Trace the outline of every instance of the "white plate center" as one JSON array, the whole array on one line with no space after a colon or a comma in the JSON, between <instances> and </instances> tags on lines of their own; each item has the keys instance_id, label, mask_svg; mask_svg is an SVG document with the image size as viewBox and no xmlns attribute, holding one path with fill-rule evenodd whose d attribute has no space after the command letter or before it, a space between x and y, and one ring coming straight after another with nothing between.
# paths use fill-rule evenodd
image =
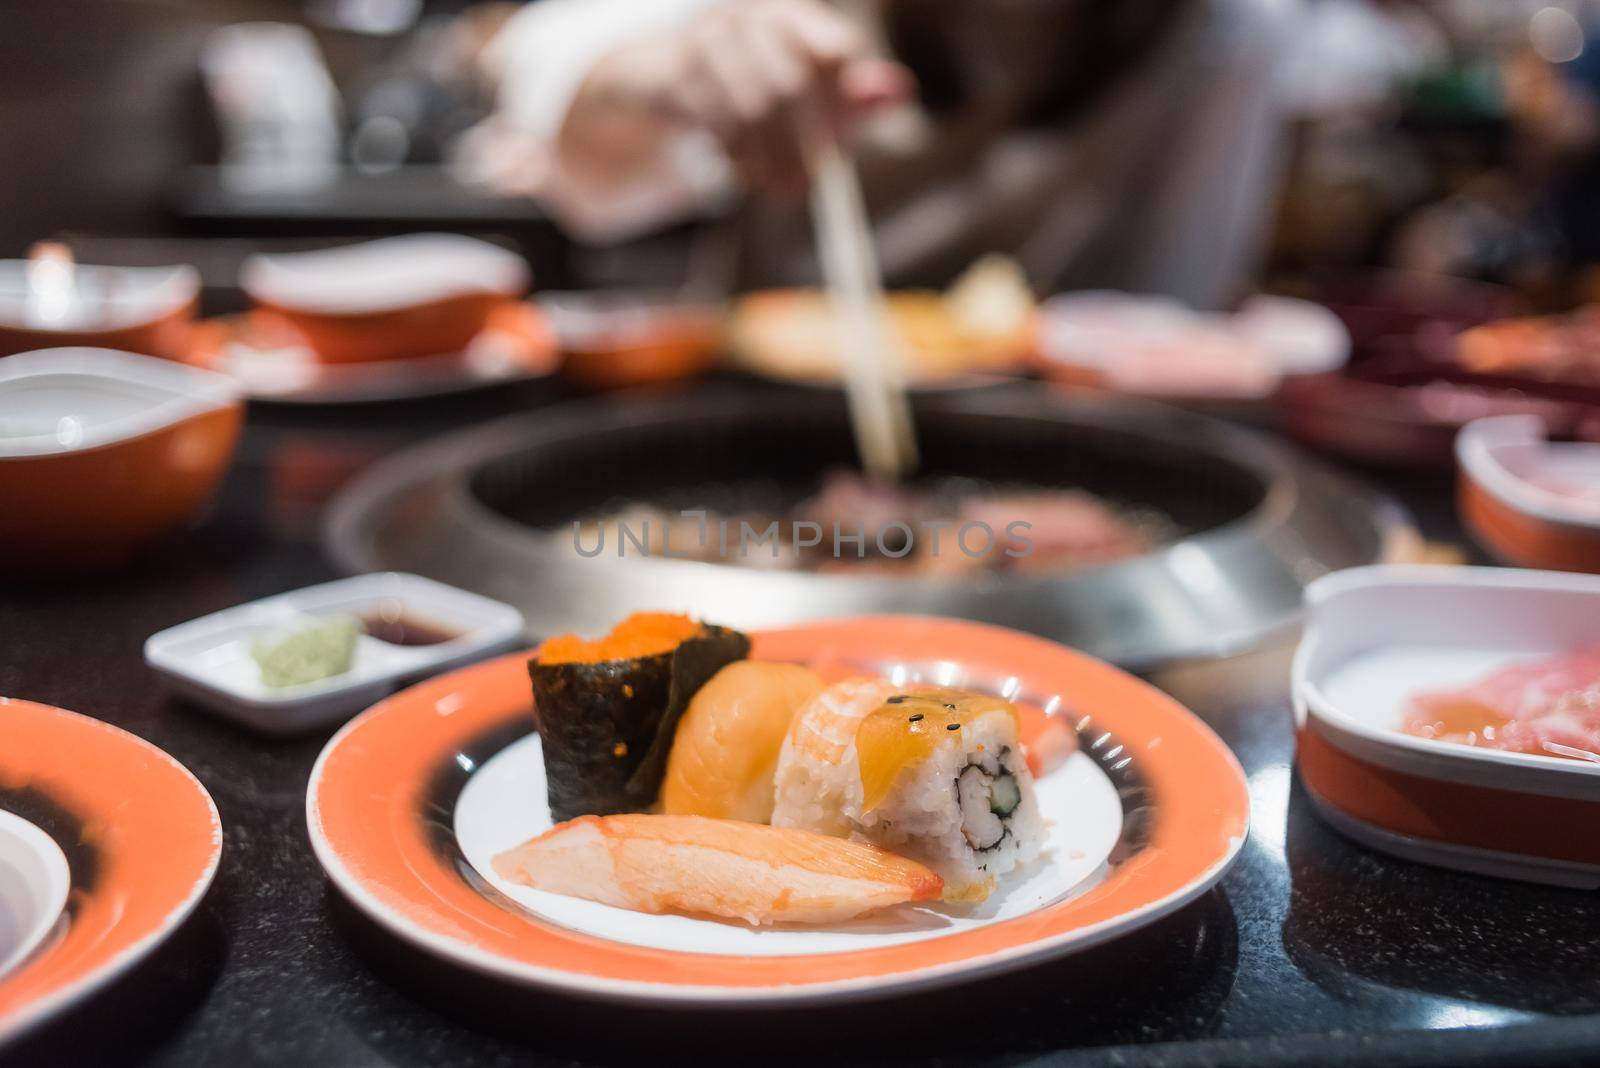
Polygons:
<instances>
[{"instance_id":1,"label":"white plate center","mask_svg":"<svg viewBox=\"0 0 1600 1068\"><path fill-rule=\"evenodd\" d=\"M743 924L684 916L643 914L520 886L499 877L492 869L492 857L551 828L540 739L531 734L493 757L471 776L456 805L455 832L463 853L479 874L502 893L545 921L587 934L644 947L691 953L777 956L861 950L924 940L1021 916L1092 887L1105 873L1105 861L1120 835L1123 812L1114 786L1091 758L1081 752L1036 784L1041 811L1048 825L1044 855L1033 864L1002 878L996 893L980 907L902 906L829 927L752 928Z\"/></svg>"},{"instance_id":2,"label":"white plate center","mask_svg":"<svg viewBox=\"0 0 1600 1068\"><path fill-rule=\"evenodd\" d=\"M0 977L22 963L44 941L56 924L65 906L70 886L70 871L65 857L58 845L41 829L11 813L0 810Z\"/></svg>"}]
</instances>

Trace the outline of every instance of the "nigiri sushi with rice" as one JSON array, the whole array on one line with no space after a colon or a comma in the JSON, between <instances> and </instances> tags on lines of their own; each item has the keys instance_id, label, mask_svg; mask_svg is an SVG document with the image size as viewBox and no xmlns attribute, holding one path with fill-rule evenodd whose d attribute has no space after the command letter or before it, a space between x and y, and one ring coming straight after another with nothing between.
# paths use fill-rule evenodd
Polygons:
<instances>
[{"instance_id":1,"label":"nigiri sushi with rice","mask_svg":"<svg viewBox=\"0 0 1600 1068\"><path fill-rule=\"evenodd\" d=\"M767 824L772 816L775 768L794 713L824 687L818 674L799 664L742 660L726 665L694 695L677 727L661 792L661 805L666 814L710 816Z\"/></svg>"},{"instance_id":2,"label":"nigiri sushi with rice","mask_svg":"<svg viewBox=\"0 0 1600 1068\"><path fill-rule=\"evenodd\" d=\"M805 831L709 817L632 814L602 817L586 816L564 823L494 858L493 867L502 878L537 889L646 913L683 913L709 915L759 925L778 923L828 924L845 921L867 912L904 903L938 900L943 886L940 877L924 865L871 845Z\"/></svg>"},{"instance_id":3,"label":"nigiri sushi with rice","mask_svg":"<svg viewBox=\"0 0 1600 1068\"><path fill-rule=\"evenodd\" d=\"M880 680L856 679L827 688L797 713L781 754L775 784L774 825L850 835L927 863L943 877L947 902L981 901L988 897L1000 877L1038 857L1045 836L1033 782L1020 741L1017 710L1006 700L954 690L909 691Z\"/></svg>"}]
</instances>

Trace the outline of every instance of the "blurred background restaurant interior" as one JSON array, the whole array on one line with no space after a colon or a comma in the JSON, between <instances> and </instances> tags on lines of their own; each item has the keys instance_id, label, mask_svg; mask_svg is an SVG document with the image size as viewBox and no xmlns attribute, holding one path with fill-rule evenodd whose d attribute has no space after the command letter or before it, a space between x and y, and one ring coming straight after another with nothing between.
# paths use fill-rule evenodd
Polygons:
<instances>
[{"instance_id":1,"label":"blurred background restaurant interior","mask_svg":"<svg viewBox=\"0 0 1600 1068\"><path fill-rule=\"evenodd\" d=\"M901 486L852 473L904 473L907 457L887 372L850 307L848 210L809 220L805 165L749 144L670 140L637 182L572 162L585 143L562 112L606 33L649 34L696 0L0 0L0 693L94 715L163 747L215 792L228 843L201 947L149 984L152 999L183 982L192 1011L149 1015L171 1063L496 1063L497 1039L443 1024L351 962L343 913L306 844L306 779L335 725L427 671L396 667L341 706L272 693L236 634L234 694L198 654L188 681L145 642L236 607L359 572L411 572L500 602L518 623L449 665L561 632L602 633L629 612L671 607L744 630L880 612L938 613L1033 631L1144 675L1194 708L1240 757L1254 821L1238 869L1136 955L1112 946L1096 967L1121 979L1067 1007L1041 1002L967 1051L991 1064L1068 1045L1296 1035L1308 1064L1327 1035L1523 1023L1598 1012L1593 901L1375 858L1314 820L1295 763L1288 659L1310 581L1372 562L1469 563L1600 571L1600 0L841 0L911 77L879 69L850 133L924 462ZM847 560L792 545L741 568L649 560L638 573L573 563L566 534L688 507L743 519L1031 518L1041 552L1033 561L932 559L906 545ZM1515 464L1554 455L1502 500L1456 472L1462 429L1496 415L1544 419L1494 423L1480 450ZM126 410L201 431L160 455L86 439ZM62 1017L57 1059L94 1064L121 1032ZM629 52L599 109L652 72ZM80 357L37 350L88 344L164 359ZM58 362L89 385L27 393ZM817 180L813 203L850 208L850 188ZM590 119L595 144L622 128ZM814 173L842 161L823 144Z\"/></svg>"},{"instance_id":2,"label":"blurred background restaurant interior","mask_svg":"<svg viewBox=\"0 0 1600 1068\"><path fill-rule=\"evenodd\" d=\"M525 253L540 288L674 282L683 272L683 233L639 239L640 249L576 249L538 207L543 160L513 137L495 138L497 85L487 54L517 4L452 0L63 0L46 4L10 0L0 55L0 135L8 146L0 255L19 256L41 238L64 239L85 263L196 263L203 274L210 310L230 310L236 266L246 251L429 228L493 235ZM1600 233L1592 186L1600 175L1600 52L1584 46L1600 15L1590 3L1547 4L1529 0L1284 0L1268 5L1280 20L1272 99L1281 127L1281 167L1259 193L1274 222L1253 288L1302 293L1379 270L1416 271L1503 284L1538 309L1564 308L1593 297ZM226 30L253 23L249 40Z\"/></svg>"}]
</instances>

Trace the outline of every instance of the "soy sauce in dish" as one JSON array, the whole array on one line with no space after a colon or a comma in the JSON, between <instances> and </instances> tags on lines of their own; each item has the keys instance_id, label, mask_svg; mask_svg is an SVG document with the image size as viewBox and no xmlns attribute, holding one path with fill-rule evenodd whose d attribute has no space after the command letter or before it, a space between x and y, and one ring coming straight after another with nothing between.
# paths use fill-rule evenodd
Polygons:
<instances>
[{"instance_id":1,"label":"soy sauce in dish","mask_svg":"<svg viewBox=\"0 0 1600 1068\"><path fill-rule=\"evenodd\" d=\"M461 635L429 620L422 620L406 612L404 605L397 601L383 603L360 617L367 635L390 644L404 646L428 646L453 640Z\"/></svg>"}]
</instances>

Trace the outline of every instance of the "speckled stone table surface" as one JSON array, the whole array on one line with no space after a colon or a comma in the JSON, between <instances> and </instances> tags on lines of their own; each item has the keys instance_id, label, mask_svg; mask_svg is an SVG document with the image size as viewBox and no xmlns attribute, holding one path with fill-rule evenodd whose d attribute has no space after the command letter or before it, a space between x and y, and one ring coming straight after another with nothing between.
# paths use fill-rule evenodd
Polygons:
<instances>
[{"instance_id":1,"label":"speckled stone table surface","mask_svg":"<svg viewBox=\"0 0 1600 1068\"><path fill-rule=\"evenodd\" d=\"M0 1057L6 1063L391 1065L608 1064L675 1061L1148 1065L1577 1063L1600 1056L1600 907L1593 895L1452 874L1382 857L1346 841L1318 820L1293 774L1285 647L1227 663L1168 672L1156 678L1208 720L1235 750L1249 775L1254 830L1239 862L1217 890L1147 931L1063 961L950 991L823 1012L676 1014L594 1006L509 988L443 966L402 946L353 913L327 885L306 840L303 789L327 734L283 742L255 736L164 695L140 657L143 639L155 630L244 601L334 577L315 543L317 503L355 467L422 436L551 398L547 394L505 393L405 409L253 410L238 462L212 517L126 576L44 588L0 590L0 693L58 705L111 721L165 748L204 781L220 808L226 836L221 872L203 905L177 936L125 980ZM1434 537L1457 538L1447 479L1386 480Z\"/></svg>"}]
</instances>

